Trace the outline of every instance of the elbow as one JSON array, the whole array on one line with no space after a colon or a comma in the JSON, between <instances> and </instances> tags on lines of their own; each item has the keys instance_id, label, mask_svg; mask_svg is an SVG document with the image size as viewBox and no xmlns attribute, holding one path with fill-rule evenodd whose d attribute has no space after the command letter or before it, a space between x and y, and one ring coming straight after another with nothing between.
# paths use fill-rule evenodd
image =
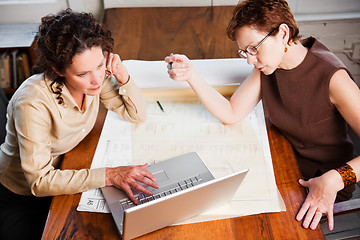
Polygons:
<instances>
[{"instance_id":1,"label":"elbow","mask_svg":"<svg viewBox=\"0 0 360 240\"><path fill-rule=\"evenodd\" d=\"M146 115L138 115L135 117L131 117L128 119L127 120L132 123L139 124L145 122L146 118Z\"/></svg>"},{"instance_id":2,"label":"elbow","mask_svg":"<svg viewBox=\"0 0 360 240\"><path fill-rule=\"evenodd\" d=\"M225 125L232 125L237 123L241 121L246 118L247 114L244 114L244 112L238 113L234 113L236 112L232 111L227 114L221 115L218 119Z\"/></svg>"},{"instance_id":3,"label":"elbow","mask_svg":"<svg viewBox=\"0 0 360 240\"><path fill-rule=\"evenodd\" d=\"M145 121L147 117L147 110L145 100L143 99L144 100L140 103L142 104L133 105L135 112L134 110L132 114L130 110L129 108L128 110L130 119L129 120L130 122L135 123L140 123L145 122Z\"/></svg>"},{"instance_id":4,"label":"elbow","mask_svg":"<svg viewBox=\"0 0 360 240\"><path fill-rule=\"evenodd\" d=\"M227 126L225 125L231 125L236 123L240 121L242 119L239 119L233 116L230 117L219 119L223 124L223 125Z\"/></svg>"},{"instance_id":5,"label":"elbow","mask_svg":"<svg viewBox=\"0 0 360 240\"><path fill-rule=\"evenodd\" d=\"M30 185L31 193L34 196L39 197L43 197L50 196L48 192L49 191L44 190L42 186L40 186L42 185L38 183L34 183Z\"/></svg>"},{"instance_id":6,"label":"elbow","mask_svg":"<svg viewBox=\"0 0 360 240\"><path fill-rule=\"evenodd\" d=\"M228 126L226 125L231 125L237 123L237 121L232 121L224 120L226 121L222 121L223 125Z\"/></svg>"},{"instance_id":7,"label":"elbow","mask_svg":"<svg viewBox=\"0 0 360 240\"><path fill-rule=\"evenodd\" d=\"M131 115L131 114L127 117L129 117L127 120L132 123L136 123L137 124L145 122L145 121L147 118L147 112L145 108L144 109L140 109L142 110L136 112L136 114Z\"/></svg>"},{"instance_id":8,"label":"elbow","mask_svg":"<svg viewBox=\"0 0 360 240\"><path fill-rule=\"evenodd\" d=\"M147 118L147 114L146 107L145 109L139 112L138 111L138 116L137 123L141 123L145 122L145 121Z\"/></svg>"},{"instance_id":9,"label":"elbow","mask_svg":"<svg viewBox=\"0 0 360 240\"><path fill-rule=\"evenodd\" d=\"M38 178L29 183L30 190L32 195L38 197L46 197L56 195L54 189L55 191L54 184L50 182L49 182L48 178L45 177L47 176L39 176Z\"/></svg>"}]
</instances>

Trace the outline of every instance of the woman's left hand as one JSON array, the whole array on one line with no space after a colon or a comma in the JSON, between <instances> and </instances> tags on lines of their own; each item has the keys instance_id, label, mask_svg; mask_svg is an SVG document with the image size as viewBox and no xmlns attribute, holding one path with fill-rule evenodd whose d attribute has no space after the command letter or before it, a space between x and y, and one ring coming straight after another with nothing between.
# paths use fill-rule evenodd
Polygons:
<instances>
[{"instance_id":1,"label":"woman's left hand","mask_svg":"<svg viewBox=\"0 0 360 240\"><path fill-rule=\"evenodd\" d=\"M160 186L156 182L155 176L145 169L148 167L148 163L143 165L135 166L122 166L111 168L106 168L106 177L105 182L106 186L114 186L123 190L136 205L137 201L132 191L132 188L142 192L148 195L152 195L152 192L143 185L139 184L140 183L150 186L156 189Z\"/></svg>"},{"instance_id":2,"label":"woman's left hand","mask_svg":"<svg viewBox=\"0 0 360 240\"><path fill-rule=\"evenodd\" d=\"M122 63L119 55L117 54L111 53L107 53L106 55L105 53L106 63L106 72L111 75L114 75L118 82L122 84L123 84L127 83L129 79L129 75L127 70L123 64Z\"/></svg>"},{"instance_id":3,"label":"woman's left hand","mask_svg":"<svg viewBox=\"0 0 360 240\"><path fill-rule=\"evenodd\" d=\"M338 191L340 191L344 186L342 182L341 176L334 170L330 170L319 177L313 178L306 181L300 178L299 182L302 186L308 188L309 192L305 200L296 217L296 220L300 221L303 220L303 228L309 228L313 230L317 227L321 219L323 214L326 214L328 219L328 224L329 230L333 230L334 225L333 216L333 209L336 196Z\"/></svg>"}]
</instances>

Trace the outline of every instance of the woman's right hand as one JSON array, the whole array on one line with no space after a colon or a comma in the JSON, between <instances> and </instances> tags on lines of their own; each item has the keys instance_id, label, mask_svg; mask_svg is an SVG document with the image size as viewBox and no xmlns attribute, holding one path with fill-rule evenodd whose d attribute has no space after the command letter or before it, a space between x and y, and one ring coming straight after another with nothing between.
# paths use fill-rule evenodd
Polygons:
<instances>
[{"instance_id":1,"label":"woman's right hand","mask_svg":"<svg viewBox=\"0 0 360 240\"><path fill-rule=\"evenodd\" d=\"M176 55L171 54L171 55L166 57L164 61L168 63L168 73L170 77L171 78L175 81L186 81L188 82L192 80L194 76L194 71L192 65L190 61L185 55L175 54Z\"/></svg>"},{"instance_id":2,"label":"woman's right hand","mask_svg":"<svg viewBox=\"0 0 360 240\"><path fill-rule=\"evenodd\" d=\"M147 185L157 189L159 187L154 176L148 171L145 169L148 167L148 163L143 165L135 166L121 166L113 168L106 168L106 178L105 182L106 186L114 186L123 190L136 205L137 201L131 189L132 188L136 189L148 195L152 195L151 191L138 183L139 182Z\"/></svg>"}]
</instances>

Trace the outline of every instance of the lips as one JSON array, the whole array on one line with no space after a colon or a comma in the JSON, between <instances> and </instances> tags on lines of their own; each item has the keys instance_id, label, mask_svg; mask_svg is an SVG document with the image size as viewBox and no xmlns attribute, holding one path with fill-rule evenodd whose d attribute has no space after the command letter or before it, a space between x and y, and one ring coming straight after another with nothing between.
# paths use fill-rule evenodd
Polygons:
<instances>
[{"instance_id":1,"label":"lips","mask_svg":"<svg viewBox=\"0 0 360 240\"><path fill-rule=\"evenodd\" d=\"M94 91L99 90L101 86L99 84L99 86L95 88L91 88L90 90Z\"/></svg>"},{"instance_id":2,"label":"lips","mask_svg":"<svg viewBox=\"0 0 360 240\"><path fill-rule=\"evenodd\" d=\"M266 67L257 67L256 66L257 70L261 71Z\"/></svg>"}]
</instances>

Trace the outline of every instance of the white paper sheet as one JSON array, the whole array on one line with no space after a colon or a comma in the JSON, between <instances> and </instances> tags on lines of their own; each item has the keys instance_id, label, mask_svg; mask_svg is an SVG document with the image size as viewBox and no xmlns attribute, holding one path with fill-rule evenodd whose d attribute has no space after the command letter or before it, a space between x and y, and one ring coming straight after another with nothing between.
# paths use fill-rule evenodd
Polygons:
<instances>
[{"instance_id":1,"label":"white paper sheet","mask_svg":"<svg viewBox=\"0 0 360 240\"><path fill-rule=\"evenodd\" d=\"M262 107L261 102L246 119L236 125L225 126L208 113L198 100L190 99L184 100L174 99L170 100L160 100L165 112L161 111L155 100L148 100L148 118L145 123L138 125L132 125L122 120L113 112L108 112L91 168L106 167L135 164L153 163L191 151L196 151L216 178L244 168L250 168L249 173L230 204L221 208L212 210L184 222L187 223L253 214L264 212L273 212L284 211L285 207L278 193L273 174L271 161L265 161L264 153L263 149L268 149L268 144L261 145L259 138L263 132L267 140L265 125L260 123L261 116L257 116L257 112L261 112ZM78 211L109 212L99 189L83 193L78 207ZM253 126L257 126L257 135Z\"/></svg>"},{"instance_id":2,"label":"white paper sheet","mask_svg":"<svg viewBox=\"0 0 360 240\"><path fill-rule=\"evenodd\" d=\"M253 200L273 198L271 188L276 188L270 181L272 177L271 172L266 164L263 152L259 141L248 118L236 124L225 126L208 112L198 99L176 99L164 100L159 100L165 111L161 111L155 100L148 100L148 116L145 123L138 125L133 125L132 137L133 157L133 165L143 164L150 161L156 162L190 152L195 150L216 178L247 168L250 169L248 174L234 199L243 200ZM256 181L256 186L253 182Z\"/></svg>"},{"instance_id":3,"label":"white paper sheet","mask_svg":"<svg viewBox=\"0 0 360 240\"><path fill-rule=\"evenodd\" d=\"M235 58L229 59L212 59L190 60L196 70L210 85L219 86L237 84L241 83L249 74L253 67L247 64L245 59ZM167 73L167 63L163 61L152 61L130 60L125 60L123 63L131 76L139 87L143 89L164 89L185 88L189 88L189 85L185 82L176 82L171 80Z\"/></svg>"},{"instance_id":4,"label":"white paper sheet","mask_svg":"<svg viewBox=\"0 0 360 240\"><path fill-rule=\"evenodd\" d=\"M130 126L118 118L114 112L108 112L91 168L106 166L114 166L157 162L187 152L196 151L216 178L243 168L250 168L249 173L244 183L230 204L218 209L213 209L201 215L183 222L187 223L254 214L265 212L272 212L285 211L285 206L276 186L266 128L263 110L261 101L243 122L232 126L224 126L217 120L198 102L191 100L191 104L177 99L150 99L148 103L148 118L146 122L140 125L132 126L132 133L129 133ZM252 68L243 59L213 59L211 60L190 60L198 72L210 84L216 86L240 84L250 72ZM172 81L167 74L166 62L160 61L143 61L129 60L123 62L129 73L141 89L161 89L190 88L186 83ZM83 193L78 207L79 211L109 212L101 195L98 190L94 190ZM155 100L160 100L165 112L161 111ZM124 140L130 141L127 145ZM120 133L124 132L124 138ZM114 137L120 137L120 141ZM110 163L115 165L104 165Z\"/></svg>"}]
</instances>

